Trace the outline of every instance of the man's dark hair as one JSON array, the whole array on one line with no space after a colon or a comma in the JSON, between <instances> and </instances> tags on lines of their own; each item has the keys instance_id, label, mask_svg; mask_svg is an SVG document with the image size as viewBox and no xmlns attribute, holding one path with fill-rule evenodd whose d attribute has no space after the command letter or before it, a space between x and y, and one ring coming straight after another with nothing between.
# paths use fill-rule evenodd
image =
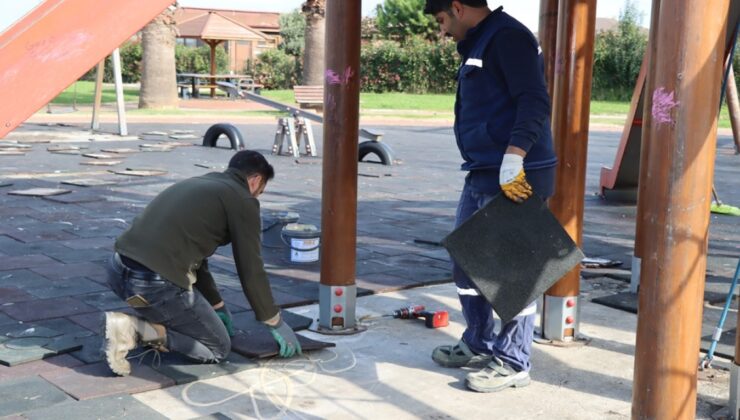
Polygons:
<instances>
[{"instance_id":1,"label":"man's dark hair","mask_svg":"<svg viewBox=\"0 0 740 420\"><path fill-rule=\"evenodd\" d=\"M435 15L440 12L445 11L449 12L451 10L452 0L426 0L426 4L424 9L424 13L427 14ZM463 4L472 7L487 7L487 0L456 0Z\"/></svg>"},{"instance_id":2,"label":"man's dark hair","mask_svg":"<svg viewBox=\"0 0 740 420\"><path fill-rule=\"evenodd\" d=\"M244 173L248 177L254 175L261 175L265 182L272 179L274 176L274 169L267 161L265 157L260 152L249 150L244 150L236 153L230 160L228 167L236 169Z\"/></svg>"}]
</instances>

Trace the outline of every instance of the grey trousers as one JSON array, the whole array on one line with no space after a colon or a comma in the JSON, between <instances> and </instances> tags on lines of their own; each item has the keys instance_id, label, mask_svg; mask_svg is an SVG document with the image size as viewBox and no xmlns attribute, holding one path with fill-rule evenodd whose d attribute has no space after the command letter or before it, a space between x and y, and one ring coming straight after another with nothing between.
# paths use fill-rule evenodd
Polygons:
<instances>
[{"instance_id":1,"label":"grey trousers","mask_svg":"<svg viewBox=\"0 0 740 420\"><path fill-rule=\"evenodd\" d=\"M130 271L115 254L110 260L108 266L108 282L114 293L124 300L135 295L140 295L148 302L148 306L134 308L140 316L150 322L164 325L167 330L166 347L171 351L178 352L195 361L203 363L217 363L225 359L230 352L231 342L227 330L213 308L197 290L184 289L165 279L151 279L154 273Z\"/></svg>"}]
</instances>

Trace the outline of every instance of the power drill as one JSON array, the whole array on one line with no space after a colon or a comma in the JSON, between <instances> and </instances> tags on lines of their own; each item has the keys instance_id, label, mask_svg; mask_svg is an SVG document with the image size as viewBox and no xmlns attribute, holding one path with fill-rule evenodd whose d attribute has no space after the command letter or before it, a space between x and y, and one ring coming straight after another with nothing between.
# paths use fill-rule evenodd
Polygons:
<instances>
[{"instance_id":1,"label":"power drill","mask_svg":"<svg viewBox=\"0 0 740 420\"><path fill-rule=\"evenodd\" d=\"M411 305L411 306L398 309L394 311L392 315L394 318L405 319L418 319L420 318L425 320L425 326L428 328L437 328L444 327L449 325L448 311L434 311L436 312L426 311L424 305Z\"/></svg>"}]
</instances>

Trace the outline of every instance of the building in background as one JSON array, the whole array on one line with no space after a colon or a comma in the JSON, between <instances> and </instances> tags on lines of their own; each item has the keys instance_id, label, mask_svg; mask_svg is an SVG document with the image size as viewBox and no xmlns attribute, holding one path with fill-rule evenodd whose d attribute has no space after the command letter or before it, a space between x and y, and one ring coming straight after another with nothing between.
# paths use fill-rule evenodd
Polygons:
<instances>
[{"instance_id":1,"label":"building in background","mask_svg":"<svg viewBox=\"0 0 740 420\"><path fill-rule=\"evenodd\" d=\"M280 40L279 12L260 12L214 9L180 7L175 14L175 20L178 27L183 33L193 33L207 31L222 34L225 40L223 44L229 58L229 70L235 73L241 73L245 71L246 63L252 61L265 50L277 48ZM178 35L178 44L189 46L197 46L206 45L202 40L191 36L186 37Z\"/></svg>"}]
</instances>

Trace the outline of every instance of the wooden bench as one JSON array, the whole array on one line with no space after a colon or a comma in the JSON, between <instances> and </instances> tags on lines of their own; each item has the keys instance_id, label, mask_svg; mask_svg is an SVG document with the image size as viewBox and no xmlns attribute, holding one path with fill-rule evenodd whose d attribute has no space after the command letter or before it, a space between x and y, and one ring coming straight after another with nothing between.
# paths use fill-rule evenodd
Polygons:
<instances>
[{"instance_id":1,"label":"wooden bench","mask_svg":"<svg viewBox=\"0 0 740 420\"><path fill-rule=\"evenodd\" d=\"M313 108L322 109L324 98L323 85L297 85L293 87L295 102L299 104L300 108Z\"/></svg>"}]
</instances>

